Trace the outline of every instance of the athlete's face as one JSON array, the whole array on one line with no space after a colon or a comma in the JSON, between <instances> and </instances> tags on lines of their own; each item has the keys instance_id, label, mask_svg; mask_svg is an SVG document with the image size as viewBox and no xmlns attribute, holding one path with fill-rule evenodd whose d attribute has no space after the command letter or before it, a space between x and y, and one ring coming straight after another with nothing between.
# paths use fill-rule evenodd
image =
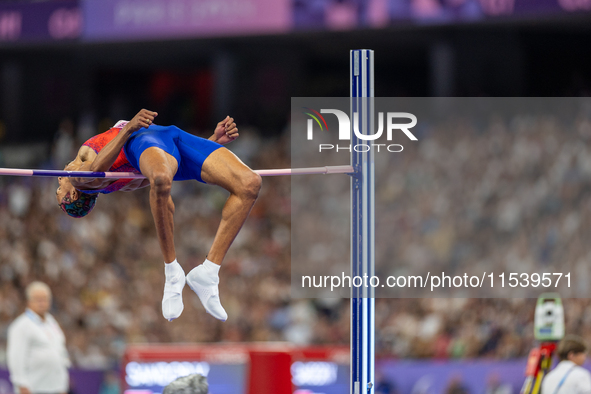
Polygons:
<instances>
[{"instance_id":1,"label":"athlete's face","mask_svg":"<svg viewBox=\"0 0 591 394\"><path fill-rule=\"evenodd\" d=\"M58 181L59 185L56 192L56 198L59 206L62 202L63 198L69 194L70 202L78 201L79 197L79 193L73 186L68 178L58 177Z\"/></svg>"}]
</instances>

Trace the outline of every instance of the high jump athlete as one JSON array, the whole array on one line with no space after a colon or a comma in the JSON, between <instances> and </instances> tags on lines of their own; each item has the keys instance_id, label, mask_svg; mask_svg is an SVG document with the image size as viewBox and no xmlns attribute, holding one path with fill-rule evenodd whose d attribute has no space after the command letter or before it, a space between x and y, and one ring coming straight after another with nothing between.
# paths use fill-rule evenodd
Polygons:
<instances>
[{"instance_id":1,"label":"high jump athlete","mask_svg":"<svg viewBox=\"0 0 591 394\"><path fill-rule=\"evenodd\" d=\"M186 282L198 296L208 313L223 321L227 320L227 314L221 304L218 289L220 266L231 244L248 216L260 189L262 179L231 152L222 146L238 137L238 130L232 118L228 117L217 124L213 134L209 139L194 136L174 126L160 126L152 124L158 113L142 109L130 122L120 121L113 128L86 141L79 150L75 159L64 168L69 171L124 172L139 172L148 179L62 178L58 178L59 186L56 193L57 203L68 215L78 218L86 216L93 208L99 193L110 193L116 191L132 191L150 185L150 205L161 249L165 262L165 283L162 304L163 316L170 321L179 317L183 310L182 290ZM186 275L176 259L174 240L174 204L170 194L172 181L193 179L205 183L218 185L231 192L222 211L222 217L212 245L203 264L194 268Z\"/></svg>"}]
</instances>

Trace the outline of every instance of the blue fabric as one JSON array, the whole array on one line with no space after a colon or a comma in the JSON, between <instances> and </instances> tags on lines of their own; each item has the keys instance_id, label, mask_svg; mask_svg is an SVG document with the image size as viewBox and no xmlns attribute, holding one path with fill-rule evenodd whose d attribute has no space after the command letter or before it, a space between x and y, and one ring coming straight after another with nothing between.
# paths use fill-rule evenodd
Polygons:
<instances>
[{"instance_id":1,"label":"blue fabric","mask_svg":"<svg viewBox=\"0 0 591 394\"><path fill-rule=\"evenodd\" d=\"M151 125L132 134L124 146L125 153L130 163L136 170L140 171L139 160L142 153L147 149L151 147L157 147L171 155L177 160L178 166L178 170L174 177L175 181L189 180L194 179L200 182L204 182L201 178L201 168L206 158L214 151L223 146L217 143L188 133L175 126L167 126Z\"/></svg>"}]
</instances>

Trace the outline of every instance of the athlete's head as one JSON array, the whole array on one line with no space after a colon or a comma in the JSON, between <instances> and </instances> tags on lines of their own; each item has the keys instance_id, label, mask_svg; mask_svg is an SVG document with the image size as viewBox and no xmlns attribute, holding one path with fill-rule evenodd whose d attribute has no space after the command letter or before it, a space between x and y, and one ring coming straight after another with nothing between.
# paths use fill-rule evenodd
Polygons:
<instances>
[{"instance_id":1,"label":"athlete's head","mask_svg":"<svg viewBox=\"0 0 591 394\"><path fill-rule=\"evenodd\" d=\"M58 204L62 210L70 216L76 218L80 218L88 215L95 205L98 194L90 194L79 191L72 185L68 178L63 178L58 178L59 186L56 192L56 197Z\"/></svg>"}]
</instances>

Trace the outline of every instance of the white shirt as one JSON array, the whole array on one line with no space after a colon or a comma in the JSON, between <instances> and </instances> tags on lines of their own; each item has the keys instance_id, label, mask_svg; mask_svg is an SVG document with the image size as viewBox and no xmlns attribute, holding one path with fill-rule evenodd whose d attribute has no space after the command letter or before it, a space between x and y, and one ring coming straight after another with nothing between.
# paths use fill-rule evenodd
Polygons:
<instances>
[{"instance_id":1,"label":"white shirt","mask_svg":"<svg viewBox=\"0 0 591 394\"><path fill-rule=\"evenodd\" d=\"M545 377L542 383L542 389L541 394L591 394L591 373L585 369L568 360L563 360ZM563 378L564 381L556 393L556 391Z\"/></svg>"},{"instance_id":2,"label":"white shirt","mask_svg":"<svg viewBox=\"0 0 591 394\"><path fill-rule=\"evenodd\" d=\"M63 393L68 391L69 383L69 376L67 368L71 365L65 345L65 335L51 314L47 313L44 320L28 308L24 313L19 316L10 326L8 330L7 347L7 360L12 386L25 387L34 393Z\"/></svg>"}]
</instances>

